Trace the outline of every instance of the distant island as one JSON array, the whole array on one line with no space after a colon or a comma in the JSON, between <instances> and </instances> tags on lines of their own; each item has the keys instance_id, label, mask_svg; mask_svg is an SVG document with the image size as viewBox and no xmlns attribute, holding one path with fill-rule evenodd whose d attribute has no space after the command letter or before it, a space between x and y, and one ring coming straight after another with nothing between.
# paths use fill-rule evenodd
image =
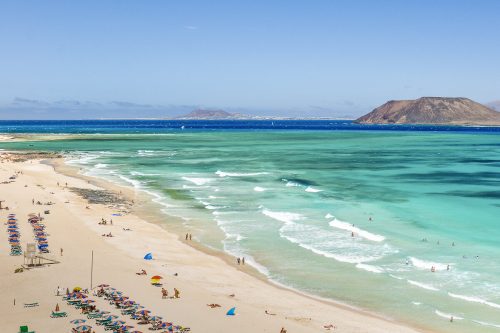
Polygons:
<instances>
[{"instance_id":1,"label":"distant island","mask_svg":"<svg viewBox=\"0 0 500 333\"><path fill-rule=\"evenodd\" d=\"M463 125L479 125L500 126L500 113L481 104L466 98L428 97L424 97L414 100L393 100L386 103L354 121L357 123L364 124L420 124Z\"/></svg>"},{"instance_id":2,"label":"distant island","mask_svg":"<svg viewBox=\"0 0 500 333\"><path fill-rule=\"evenodd\" d=\"M222 110L213 110L197 109L187 114L182 116L176 117L176 119L189 120L218 120L241 119L248 119L252 117L237 113L230 113L226 111Z\"/></svg>"},{"instance_id":3,"label":"distant island","mask_svg":"<svg viewBox=\"0 0 500 333\"><path fill-rule=\"evenodd\" d=\"M216 110L199 109L191 111L187 114L170 119L181 120L328 120L349 119L353 119L347 116L343 117L297 117L275 116L249 115L238 113L232 113L222 110Z\"/></svg>"}]
</instances>

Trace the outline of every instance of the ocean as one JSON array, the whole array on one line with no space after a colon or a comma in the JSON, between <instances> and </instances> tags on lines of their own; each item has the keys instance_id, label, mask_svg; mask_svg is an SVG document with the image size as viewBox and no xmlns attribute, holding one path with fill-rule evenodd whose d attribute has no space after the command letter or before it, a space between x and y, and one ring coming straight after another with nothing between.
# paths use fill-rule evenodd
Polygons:
<instances>
[{"instance_id":1,"label":"ocean","mask_svg":"<svg viewBox=\"0 0 500 333\"><path fill-rule=\"evenodd\" d=\"M500 332L500 128L489 127L360 125L347 121L114 121L0 121L0 133L29 134L29 142L0 142L0 149L25 149L64 152L69 164L82 168L82 173L131 186L153 199L154 206L173 230L190 233L204 245L246 260L273 282L311 294L335 300L424 328L445 332Z\"/></svg>"}]
</instances>

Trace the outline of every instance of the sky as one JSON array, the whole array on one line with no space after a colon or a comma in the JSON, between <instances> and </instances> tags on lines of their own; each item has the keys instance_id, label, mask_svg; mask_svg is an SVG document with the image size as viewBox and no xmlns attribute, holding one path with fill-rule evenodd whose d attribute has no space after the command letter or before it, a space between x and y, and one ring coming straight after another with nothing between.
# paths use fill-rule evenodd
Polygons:
<instances>
[{"instance_id":1,"label":"sky","mask_svg":"<svg viewBox=\"0 0 500 333\"><path fill-rule=\"evenodd\" d=\"M320 0L286 1L193 1L189 0L137 1L118 0L112 1L43 1L1 0L0 5L0 117L67 117L69 109L72 117L111 116L121 112L139 117L154 114L169 116L195 108L221 109L251 114L306 116L356 116L364 114L388 100L417 98L423 96L467 97L482 103L500 100L500 1L395 1Z\"/></svg>"}]
</instances>

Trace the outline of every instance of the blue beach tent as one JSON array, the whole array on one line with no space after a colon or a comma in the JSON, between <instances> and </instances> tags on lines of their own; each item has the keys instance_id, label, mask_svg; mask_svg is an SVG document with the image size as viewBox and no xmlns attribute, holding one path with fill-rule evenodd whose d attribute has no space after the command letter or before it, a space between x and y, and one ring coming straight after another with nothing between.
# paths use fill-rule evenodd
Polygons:
<instances>
[{"instance_id":1,"label":"blue beach tent","mask_svg":"<svg viewBox=\"0 0 500 333\"><path fill-rule=\"evenodd\" d=\"M153 258L152 253L149 253L145 255L144 258L146 260L152 260Z\"/></svg>"},{"instance_id":2,"label":"blue beach tent","mask_svg":"<svg viewBox=\"0 0 500 333\"><path fill-rule=\"evenodd\" d=\"M225 314L229 316L234 316L235 314L235 307L232 308Z\"/></svg>"}]
</instances>

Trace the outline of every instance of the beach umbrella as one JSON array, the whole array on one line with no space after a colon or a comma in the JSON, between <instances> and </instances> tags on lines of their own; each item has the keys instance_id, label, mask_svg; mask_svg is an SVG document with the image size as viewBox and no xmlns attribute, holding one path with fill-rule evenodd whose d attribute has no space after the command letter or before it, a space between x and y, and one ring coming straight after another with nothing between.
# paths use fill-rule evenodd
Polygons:
<instances>
[{"instance_id":1,"label":"beach umbrella","mask_svg":"<svg viewBox=\"0 0 500 333\"><path fill-rule=\"evenodd\" d=\"M226 314L226 315L230 316L234 316L235 314L235 310L236 308L234 307L230 309Z\"/></svg>"},{"instance_id":2,"label":"beach umbrella","mask_svg":"<svg viewBox=\"0 0 500 333\"><path fill-rule=\"evenodd\" d=\"M76 325L84 323L87 321L84 319L76 319L69 322Z\"/></svg>"},{"instance_id":3,"label":"beach umbrella","mask_svg":"<svg viewBox=\"0 0 500 333\"><path fill-rule=\"evenodd\" d=\"M151 277L151 279L159 280L163 278L162 277L158 275L154 275L156 276Z\"/></svg>"},{"instance_id":4,"label":"beach umbrella","mask_svg":"<svg viewBox=\"0 0 500 333\"><path fill-rule=\"evenodd\" d=\"M88 304L93 303L96 301L89 299L87 299L81 302L84 304Z\"/></svg>"},{"instance_id":5,"label":"beach umbrella","mask_svg":"<svg viewBox=\"0 0 500 333\"><path fill-rule=\"evenodd\" d=\"M147 310L146 310L140 310L135 313L142 316L144 316L148 315L151 311Z\"/></svg>"},{"instance_id":6,"label":"beach umbrella","mask_svg":"<svg viewBox=\"0 0 500 333\"><path fill-rule=\"evenodd\" d=\"M124 306L131 306L135 304L135 301L129 300L127 300L122 303Z\"/></svg>"},{"instance_id":7,"label":"beach umbrella","mask_svg":"<svg viewBox=\"0 0 500 333\"><path fill-rule=\"evenodd\" d=\"M74 292L78 292L82 290L82 288L78 286L74 287L73 290Z\"/></svg>"},{"instance_id":8,"label":"beach umbrella","mask_svg":"<svg viewBox=\"0 0 500 333\"><path fill-rule=\"evenodd\" d=\"M83 325L79 326L73 329L77 332L81 333L90 332L92 328L91 326L87 325Z\"/></svg>"},{"instance_id":9,"label":"beach umbrella","mask_svg":"<svg viewBox=\"0 0 500 333\"><path fill-rule=\"evenodd\" d=\"M118 316L114 315L109 315L104 318L106 321L111 321L118 318Z\"/></svg>"},{"instance_id":10,"label":"beach umbrella","mask_svg":"<svg viewBox=\"0 0 500 333\"><path fill-rule=\"evenodd\" d=\"M121 320L117 320L113 322L110 324L117 326L119 326L125 324L126 322Z\"/></svg>"},{"instance_id":11,"label":"beach umbrella","mask_svg":"<svg viewBox=\"0 0 500 333\"><path fill-rule=\"evenodd\" d=\"M123 325L121 326L120 326L119 330L125 331L129 331L127 330L134 327L134 326L127 325Z\"/></svg>"},{"instance_id":12,"label":"beach umbrella","mask_svg":"<svg viewBox=\"0 0 500 333\"><path fill-rule=\"evenodd\" d=\"M162 317L160 316L153 316L149 318L150 320L154 321L158 321L162 319Z\"/></svg>"},{"instance_id":13,"label":"beach umbrella","mask_svg":"<svg viewBox=\"0 0 500 333\"><path fill-rule=\"evenodd\" d=\"M115 301L119 302L123 302L129 299L129 297L123 296L115 298Z\"/></svg>"},{"instance_id":14,"label":"beach umbrella","mask_svg":"<svg viewBox=\"0 0 500 333\"><path fill-rule=\"evenodd\" d=\"M157 327L160 328L166 328L172 324L165 322L160 323Z\"/></svg>"},{"instance_id":15,"label":"beach umbrella","mask_svg":"<svg viewBox=\"0 0 500 333\"><path fill-rule=\"evenodd\" d=\"M153 253L147 253L144 257L145 260L151 260L153 259L152 254Z\"/></svg>"}]
</instances>

